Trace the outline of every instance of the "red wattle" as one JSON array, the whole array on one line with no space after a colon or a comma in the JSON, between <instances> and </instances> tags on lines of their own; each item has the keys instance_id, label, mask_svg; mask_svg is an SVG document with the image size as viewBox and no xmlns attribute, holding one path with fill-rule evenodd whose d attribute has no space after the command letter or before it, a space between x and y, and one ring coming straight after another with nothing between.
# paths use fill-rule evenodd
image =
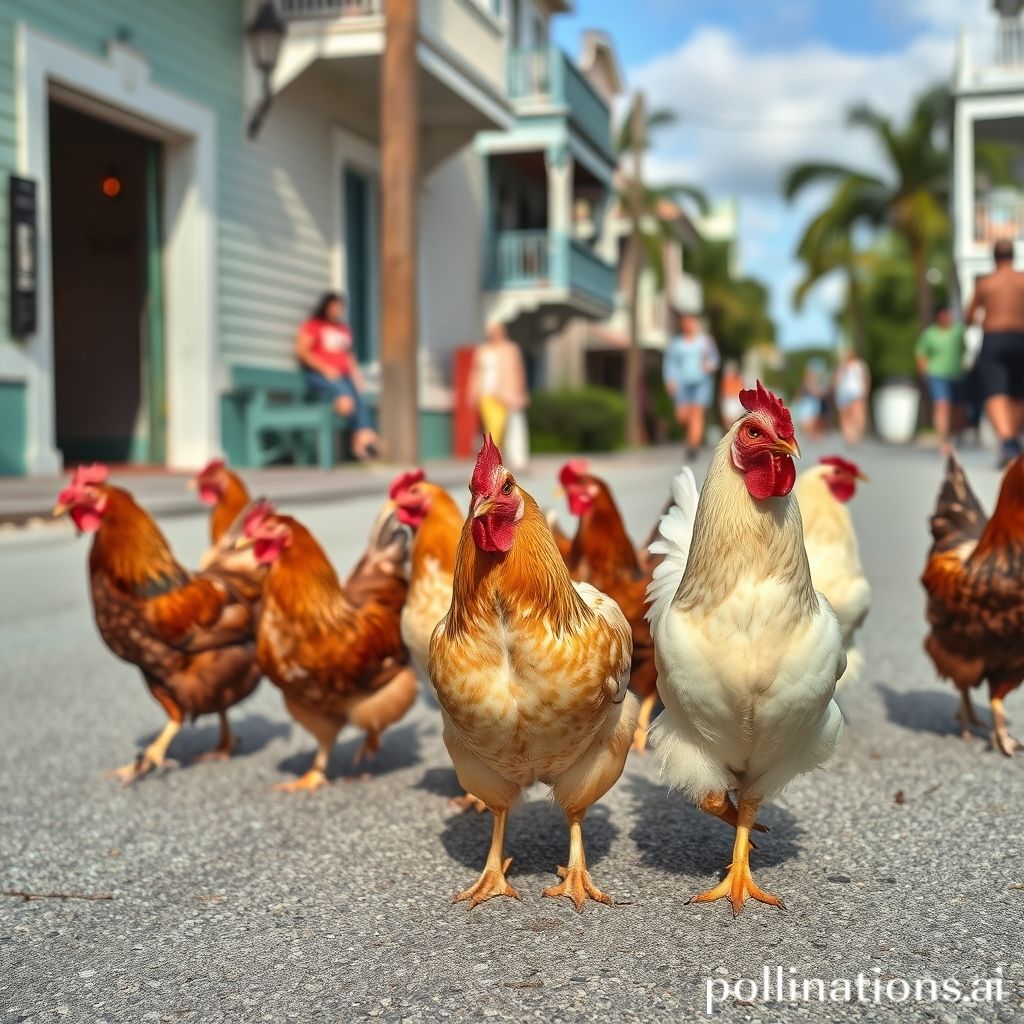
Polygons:
<instances>
[{"instance_id":1,"label":"red wattle","mask_svg":"<svg viewBox=\"0 0 1024 1024\"><path fill-rule=\"evenodd\" d=\"M844 477L833 477L826 478L826 482L836 500L842 503L846 503L854 496L856 488L855 480Z\"/></svg>"},{"instance_id":2,"label":"red wattle","mask_svg":"<svg viewBox=\"0 0 1024 1024\"><path fill-rule=\"evenodd\" d=\"M511 549L514 538L514 523L499 520L490 514L472 519L472 535L477 547L487 552L506 552Z\"/></svg>"},{"instance_id":3,"label":"red wattle","mask_svg":"<svg viewBox=\"0 0 1024 1024\"><path fill-rule=\"evenodd\" d=\"M744 481L751 496L757 500L765 500L771 497L781 497L789 494L795 484L796 472L792 457L772 454L759 460L744 473Z\"/></svg>"}]
</instances>

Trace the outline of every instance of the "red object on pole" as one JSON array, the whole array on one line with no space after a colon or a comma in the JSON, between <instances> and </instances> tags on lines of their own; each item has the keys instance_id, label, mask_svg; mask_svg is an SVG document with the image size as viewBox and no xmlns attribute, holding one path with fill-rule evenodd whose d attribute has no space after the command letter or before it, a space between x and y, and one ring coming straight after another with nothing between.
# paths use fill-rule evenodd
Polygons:
<instances>
[{"instance_id":1,"label":"red object on pole","mask_svg":"<svg viewBox=\"0 0 1024 1024\"><path fill-rule=\"evenodd\" d=\"M479 420L478 409L469 401L469 390L475 346L465 346L455 350L453 354L454 363L453 368L453 429L452 433L453 453L456 457L469 458L475 454L479 429Z\"/></svg>"}]
</instances>

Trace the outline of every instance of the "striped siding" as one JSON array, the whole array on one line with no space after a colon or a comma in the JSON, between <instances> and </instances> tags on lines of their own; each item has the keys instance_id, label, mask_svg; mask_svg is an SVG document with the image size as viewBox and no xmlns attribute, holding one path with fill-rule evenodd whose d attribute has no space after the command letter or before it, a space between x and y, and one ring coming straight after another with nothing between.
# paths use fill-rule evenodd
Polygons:
<instances>
[{"instance_id":1,"label":"striped siding","mask_svg":"<svg viewBox=\"0 0 1024 1024\"><path fill-rule=\"evenodd\" d=\"M245 140L243 11L241 0L106 0L4 0L0 5L0 178L16 168L16 100L14 96L15 26L19 20L93 55L104 57L108 41L126 26L131 32L130 44L146 56L154 82L213 110L217 120L219 310L222 353L228 362L288 362L295 329L318 293L330 285L330 248L333 232L330 120L322 92L301 80L275 105L257 144ZM0 203L0 309L7 309L6 193ZM2 317L0 339L6 339L6 316Z\"/></svg>"}]
</instances>

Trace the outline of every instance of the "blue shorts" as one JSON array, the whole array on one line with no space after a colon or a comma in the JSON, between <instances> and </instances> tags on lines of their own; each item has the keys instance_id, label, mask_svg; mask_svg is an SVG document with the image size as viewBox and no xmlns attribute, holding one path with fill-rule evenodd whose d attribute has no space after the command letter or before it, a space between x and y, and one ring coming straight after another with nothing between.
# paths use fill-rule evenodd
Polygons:
<instances>
[{"instance_id":1,"label":"blue shorts","mask_svg":"<svg viewBox=\"0 0 1024 1024\"><path fill-rule=\"evenodd\" d=\"M953 380L936 376L929 375L925 378L932 402L949 402L953 404L962 404L964 400L964 388L962 380Z\"/></svg>"},{"instance_id":2,"label":"blue shorts","mask_svg":"<svg viewBox=\"0 0 1024 1024\"><path fill-rule=\"evenodd\" d=\"M340 377L331 381L320 373L303 367L302 374L308 388L313 394L334 400L340 397L350 397L355 405L350 418L354 429L359 430L372 428L372 420L369 407L349 377Z\"/></svg>"},{"instance_id":3,"label":"blue shorts","mask_svg":"<svg viewBox=\"0 0 1024 1024\"><path fill-rule=\"evenodd\" d=\"M709 376L695 382L681 382L677 384L674 399L676 407L685 406L695 406L706 407L710 405L712 400L713 378Z\"/></svg>"}]
</instances>

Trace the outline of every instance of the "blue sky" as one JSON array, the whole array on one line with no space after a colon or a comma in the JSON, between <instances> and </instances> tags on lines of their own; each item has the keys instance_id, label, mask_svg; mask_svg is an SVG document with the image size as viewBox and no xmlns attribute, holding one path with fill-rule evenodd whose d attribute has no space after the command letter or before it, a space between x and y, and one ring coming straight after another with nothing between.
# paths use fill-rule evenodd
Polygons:
<instances>
[{"instance_id":1,"label":"blue sky","mask_svg":"<svg viewBox=\"0 0 1024 1024\"><path fill-rule=\"evenodd\" d=\"M834 341L833 311L842 298L842 282L828 279L812 293L802 313L792 311L790 297L800 274L792 254L803 226L825 199L820 191L789 207L780 197L779 184L787 166L809 158L840 159L877 171L879 158L862 136L842 124L845 108L863 99L896 117L902 116L917 91L952 74L958 30L966 25L984 47L995 29L989 0L628 0L578 0L575 13L557 18L556 38L571 53L577 52L581 30L598 27L610 33L629 88L643 87L650 107L674 107L680 121L660 135L650 160L651 174L665 180L697 183L713 198L735 197L740 209L740 253L744 269L769 283L782 344L788 347Z\"/></svg>"}]
</instances>

